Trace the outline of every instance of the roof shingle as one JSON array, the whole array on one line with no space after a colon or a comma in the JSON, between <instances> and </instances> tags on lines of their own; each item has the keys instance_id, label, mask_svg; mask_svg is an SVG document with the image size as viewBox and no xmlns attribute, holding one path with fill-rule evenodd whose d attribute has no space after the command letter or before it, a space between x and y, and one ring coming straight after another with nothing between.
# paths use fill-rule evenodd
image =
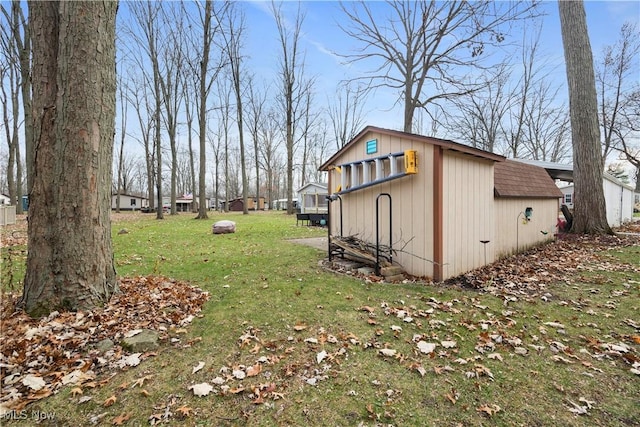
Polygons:
<instances>
[{"instance_id":1,"label":"roof shingle","mask_svg":"<svg viewBox=\"0 0 640 427\"><path fill-rule=\"evenodd\" d=\"M519 162L508 160L495 163L494 172L494 196L499 197L552 198L561 198L563 195L552 179L543 168Z\"/></svg>"}]
</instances>

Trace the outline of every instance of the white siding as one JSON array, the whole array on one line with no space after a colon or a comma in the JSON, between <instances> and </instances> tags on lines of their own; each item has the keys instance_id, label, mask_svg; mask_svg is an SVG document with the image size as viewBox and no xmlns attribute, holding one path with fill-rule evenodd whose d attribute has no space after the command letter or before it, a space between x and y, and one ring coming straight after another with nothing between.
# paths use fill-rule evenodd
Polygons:
<instances>
[{"instance_id":1,"label":"white siding","mask_svg":"<svg viewBox=\"0 0 640 427\"><path fill-rule=\"evenodd\" d=\"M603 183L606 205L606 209L607 219L610 226L615 227L619 226L624 223L632 220L633 216L633 209L634 193L631 188L612 181L605 177Z\"/></svg>"}]
</instances>

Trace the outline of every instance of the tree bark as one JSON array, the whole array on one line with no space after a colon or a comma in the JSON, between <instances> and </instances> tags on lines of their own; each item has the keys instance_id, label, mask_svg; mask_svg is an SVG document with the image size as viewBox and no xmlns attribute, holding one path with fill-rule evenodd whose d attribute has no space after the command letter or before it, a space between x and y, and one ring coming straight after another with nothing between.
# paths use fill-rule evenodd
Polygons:
<instances>
[{"instance_id":1,"label":"tree bark","mask_svg":"<svg viewBox=\"0 0 640 427\"><path fill-rule=\"evenodd\" d=\"M601 146L592 52L588 36L584 6L583 1L558 1L559 8L569 94L571 126L573 146L575 196L574 205L574 220L571 232L593 234L611 234L612 232L607 222L603 183L603 173L601 159Z\"/></svg>"},{"instance_id":2,"label":"tree bark","mask_svg":"<svg viewBox=\"0 0 640 427\"><path fill-rule=\"evenodd\" d=\"M33 101L35 142L33 180L30 195L27 268L21 306L35 318L53 311L85 309L106 303L118 288L113 257L110 216L113 142L115 126L115 23L117 3L109 1L91 2L51 2L31 1L28 7L33 33Z\"/></svg>"}]
</instances>

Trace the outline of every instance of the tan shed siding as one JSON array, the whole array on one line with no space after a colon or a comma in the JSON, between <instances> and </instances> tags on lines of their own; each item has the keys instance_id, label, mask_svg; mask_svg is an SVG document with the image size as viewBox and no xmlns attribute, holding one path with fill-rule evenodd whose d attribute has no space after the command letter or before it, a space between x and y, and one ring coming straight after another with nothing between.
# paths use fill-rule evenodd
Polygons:
<instances>
[{"instance_id":1,"label":"tan shed siding","mask_svg":"<svg viewBox=\"0 0 640 427\"><path fill-rule=\"evenodd\" d=\"M496 232L496 242L495 247L496 259L511 255L519 251L523 251L533 246L552 240L556 231L559 203L557 199L499 198L495 198L496 212L495 220ZM533 207L533 214L530 221L524 221L524 212L527 207Z\"/></svg>"},{"instance_id":2,"label":"tan shed siding","mask_svg":"<svg viewBox=\"0 0 640 427\"><path fill-rule=\"evenodd\" d=\"M407 273L418 276L433 276L433 264L424 260L433 258L433 243L432 235L433 209L431 188L433 179L430 173L432 161L432 146L385 134L367 133L340 157L339 163L342 164L402 151L413 148L418 151L418 173L360 190L341 195L343 206L343 230L345 236L356 235L361 239L376 244L376 199L380 193L390 193L392 197L392 232L393 248L403 251L394 256L394 262L402 266ZM380 245L389 245L389 199L381 196L379 205L380 237ZM331 202L331 234L340 235L339 202ZM330 193L334 193L340 182L340 175L333 169L330 173ZM378 153L366 155L366 142L374 138L378 140Z\"/></svg>"},{"instance_id":3,"label":"tan shed siding","mask_svg":"<svg viewBox=\"0 0 640 427\"><path fill-rule=\"evenodd\" d=\"M484 264L484 245L479 241L484 240L493 241L495 232L493 193L493 162L480 160L470 156L457 154L446 150L444 161L443 174L444 186L443 209L444 219L443 246L443 279L451 277L476 268ZM493 247L490 243L486 246L488 263L493 259Z\"/></svg>"}]
</instances>

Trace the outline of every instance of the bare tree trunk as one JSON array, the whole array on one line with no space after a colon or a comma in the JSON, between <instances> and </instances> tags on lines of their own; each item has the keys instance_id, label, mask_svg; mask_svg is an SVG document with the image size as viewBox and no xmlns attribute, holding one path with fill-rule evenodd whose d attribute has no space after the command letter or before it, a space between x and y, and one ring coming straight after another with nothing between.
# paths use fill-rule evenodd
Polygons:
<instances>
[{"instance_id":1,"label":"bare tree trunk","mask_svg":"<svg viewBox=\"0 0 640 427\"><path fill-rule=\"evenodd\" d=\"M12 0L12 30L14 33L14 41L18 51L20 67L20 80L24 120L24 127L27 180L27 192L30 192L30 184L33 171L34 151L32 105L31 58L31 34L29 25L25 17L19 0ZM23 176L21 162L19 153L20 147L16 147L17 153L16 188L17 194L16 213L22 213L22 201L23 191L22 186ZM20 29L22 29L23 36L21 37Z\"/></svg>"},{"instance_id":2,"label":"bare tree trunk","mask_svg":"<svg viewBox=\"0 0 640 427\"><path fill-rule=\"evenodd\" d=\"M54 310L72 310L89 308L106 303L118 288L112 251L110 213L116 81L115 76L115 22L117 3L109 1L83 2L49 2L31 1L29 5L30 24L33 30L34 131L36 144L33 181L30 196L30 209L28 233L28 253L23 295L19 304L33 316L43 316Z\"/></svg>"},{"instance_id":3,"label":"bare tree trunk","mask_svg":"<svg viewBox=\"0 0 640 427\"><path fill-rule=\"evenodd\" d=\"M601 160L601 149L597 101L592 53L588 35L583 1L558 1L569 91L570 111L573 146L575 192L574 197L574 218L572 231L578 233L603 234L612 232L607 222L603 183L603 172Z\"/></svg>"},{"instance_id":4,"label":"bare tree trunk","mask_svg":"<svg viewBox=\"0 0 640 427\"><path fill-rule=\"evenodd\" d=\"M304 17L299 8L294 23L285 23L281 9L272 4L272 11L276 20L282 53L280 61L280 73L285 123L287 162L286 180L287 190L287 214L293 214L293 180L295 137L295 112L300 94L301 68L299 47L301 28Z\"/></svg>"},{"instance_id":5,"label":"bare tree trunk","mask_svg":"<svg viewBox=\"0 0 640 427\"><path fill-rule=\"evenodd\" d=\"M116 188L116 212L120 213L121 192L123 191L122 179L124 163L124 145L126 137L127 111L127 106L128 104L125 99L124 90L125 90L122 86L122 81L120 81L120 86L119 90L120 94L120 107L122 112L121 125L121 133L118 163L118 172Z\"/></svg>"}]
</instances>

